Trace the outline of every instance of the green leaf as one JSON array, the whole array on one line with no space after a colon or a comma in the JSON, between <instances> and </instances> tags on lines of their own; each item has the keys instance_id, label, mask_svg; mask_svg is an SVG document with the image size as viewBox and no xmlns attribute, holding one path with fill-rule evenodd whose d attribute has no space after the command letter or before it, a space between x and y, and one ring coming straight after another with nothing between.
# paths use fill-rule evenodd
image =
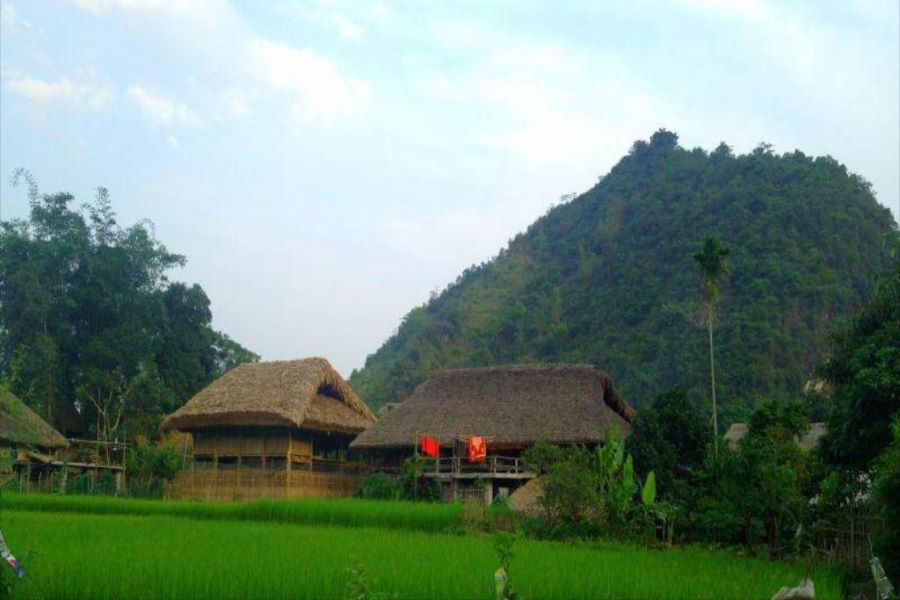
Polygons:
<instances>
[{"instance_id":1,"label":"green leaf","mask_svg":"<svg viewBox=\"0 0 900 600\"><path fill-rule=\"evenodd\" d=\"M649 471L641 492L641 497L642 503L646 506L651 506L655 503L656 492L655 471Z\"/></svg>"}]
</instances>

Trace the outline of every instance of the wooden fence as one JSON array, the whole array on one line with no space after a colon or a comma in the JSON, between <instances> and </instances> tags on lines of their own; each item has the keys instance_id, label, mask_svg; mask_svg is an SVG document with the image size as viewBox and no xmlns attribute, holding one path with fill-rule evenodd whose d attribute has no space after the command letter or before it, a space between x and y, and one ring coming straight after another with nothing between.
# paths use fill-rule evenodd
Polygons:
<instances>
[{"instance_id":1,"label":"wooden fence","mask_svg":"<svg viewBox=\"0 0 900 600\"><path fill-rule=\"evenodd\" d=\"M854 514L848 516L837 525L829 523L819 523L815 527L817 554L831 564L841 564L861 569L868 569L868 561L871 556L871 543L875 536L884 526L884 520L864 514Z\"/></svg>"},{"instance_id":2,"label":"wooden fence","mask_svg":"<svg viewBox=\"0 0 900 600\"><path fill-rule=\"evenodd\" d=\"M216 471L186 470L179 473L173 482L166 486L167 496L179 499L224 500L240 500L266 498L322 497L351 496L362 481L362 474L333 473L299 470L286 471L280 470L275 471L242 469L224 471Z\"/></svg>"}]
</instances>

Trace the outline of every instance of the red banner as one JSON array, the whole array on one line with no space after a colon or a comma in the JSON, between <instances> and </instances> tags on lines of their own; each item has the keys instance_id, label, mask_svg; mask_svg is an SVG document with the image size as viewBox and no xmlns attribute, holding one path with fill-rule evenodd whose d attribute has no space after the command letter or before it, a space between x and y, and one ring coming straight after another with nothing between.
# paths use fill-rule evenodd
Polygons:
<instances>
[{"instance_id":1,"label":"red banner","mask_svg":"<svg viewBox=\"0 0 900 600\"><path fill-rule=\"evenodd\" d=\"M422 453L428 456L436 457L440 457L440 445L437 439L425 436L422 436L420 441Z\"/></svg>"},{"instance_id":2,"label":"red banner","mask_svg":"<svg viewBox=\"0 0 900 600\"><path fill-rule=\"evenodd\" d=\"M469 461L474 463L477 462L484 462L486 459L486 439L482 436L469 436L468 449Z\"/></svg>"}]
</instances>

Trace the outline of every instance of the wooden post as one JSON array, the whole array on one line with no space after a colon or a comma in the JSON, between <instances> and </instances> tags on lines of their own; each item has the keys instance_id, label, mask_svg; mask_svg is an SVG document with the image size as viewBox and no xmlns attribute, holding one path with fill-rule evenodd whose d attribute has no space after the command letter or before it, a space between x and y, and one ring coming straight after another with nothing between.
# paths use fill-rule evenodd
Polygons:
<instances>
[{"instance_id":1,"label":"wooden post","mask_svg":"<svg viewBox=\"0 0 900 600\"><path fill-rule=\"evenodd\" d=\"M268 450L266 434L262 434L261 441L262 439L262 444L261 467L263 471L266 471Z\"/></svg>"}]
</instances>

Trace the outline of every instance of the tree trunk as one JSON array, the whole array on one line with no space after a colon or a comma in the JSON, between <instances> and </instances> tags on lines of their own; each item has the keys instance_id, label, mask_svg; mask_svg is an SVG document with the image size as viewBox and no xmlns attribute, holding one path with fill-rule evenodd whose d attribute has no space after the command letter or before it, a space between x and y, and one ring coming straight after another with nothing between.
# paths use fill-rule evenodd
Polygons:
<instances>
[{"instance_id":1,"label":"tree trunk","mask_svg":"<svg viewBox=\"0 0 900 600\"><path fill-rule=\"evenodd\" d=\"M713 302L711 299L708 304L708 325L709 347L710 368L711 378L712 418L714 437L714 450L715 458L718 459L718 437L717 414L716 384L715 381L714 357L713 334L713 319L714 313Z\"/></svg>"}]
</instances>

